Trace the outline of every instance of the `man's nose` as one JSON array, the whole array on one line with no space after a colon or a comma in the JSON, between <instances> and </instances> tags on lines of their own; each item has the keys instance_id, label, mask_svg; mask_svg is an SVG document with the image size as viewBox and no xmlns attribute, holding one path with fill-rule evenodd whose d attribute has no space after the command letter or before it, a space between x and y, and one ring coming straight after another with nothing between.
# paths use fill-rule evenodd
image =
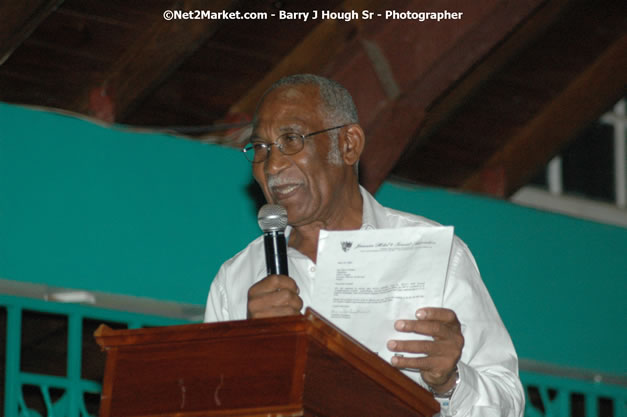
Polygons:
<instances>
[{"instance_id":1,"label":"man's nose","mask_svg":"<svg viewBox=\"0 0 627 417\"><path fill-rule=\"evenodd\" d=\"M264 167L265 172L269 174L275 174L280 172L289 165L289 159L284 155L276 144L272 144L268 149L269 154L267 158L264 162L265 166Z\"/></svg>"}]
</instances>

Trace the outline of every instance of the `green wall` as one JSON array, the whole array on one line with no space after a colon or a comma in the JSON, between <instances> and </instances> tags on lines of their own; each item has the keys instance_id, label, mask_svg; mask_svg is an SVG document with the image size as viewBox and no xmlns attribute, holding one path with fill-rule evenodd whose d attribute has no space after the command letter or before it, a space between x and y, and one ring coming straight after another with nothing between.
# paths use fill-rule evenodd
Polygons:
<instances>
[{"instance_id":1,"label":"green wall","mask_svg":"<svg viewBox=\"0 0 627 417\"><path fill-rule=\"evenodd\" d=\"M142 134L106 128L79 119L0 103L0 278L66 287L126 294L203 305L210 282L220 263L242 248L259 233L255 220L256 206L250 195L250 167L238 151L159 134ZM455 225L457 234L467 242L476 257L485 281L523 358L620 374L627 374L627 334L624 330L627 265L627 230L515 206L507 202L425 188L408 188L386 183L377 195L381 202L395 208L421 214L443 223Z\"/></svg>"},{"instance_id":2,"label":"green wall","mask_svg":"<svg viewBox=\"0 0 627 417\"><path fill-rule=\"evenodd\" d=\"M109 129L78 119L0 104L0 278L50 284L56 286L113 292L204 305L210 281L223 259L230 257L236 248L241 248L257 234L254 202L245 196L250 179L250 166L237 150L199 143L165 135L141 134Z\"/></svg>"},{"instance_id":3,"label":"green wall","mask_svg":"<svg viewBox=\"0 0 627 417\"><path fill-rule=\"evenodd\" d=\"M402 210L415 212L447 225L455 225L457 234L467 243L475 256L485 282L513 339L521 357L569 366L600 370L616 374L627 375L627 334L625 330L627 282L627 229L610 226L518 206L504 201L439 190L408 188L387 184L376 195L382 203Z\"/></svg>"}]
</instances>

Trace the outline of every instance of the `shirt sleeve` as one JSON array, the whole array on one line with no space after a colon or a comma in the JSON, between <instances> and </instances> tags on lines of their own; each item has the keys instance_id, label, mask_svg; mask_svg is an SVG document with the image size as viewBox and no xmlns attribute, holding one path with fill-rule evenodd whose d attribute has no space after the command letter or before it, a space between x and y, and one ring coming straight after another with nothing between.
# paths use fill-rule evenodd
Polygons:
<instances>
[{"instance_id":1,"label":"shirt sleeve","mask_svg":"<svg viewBox=\"0 0 627 417\"><path fill-rule=\"evenodd\" d=\"M212 322L227 321L229 320L228 305L228 301L224 285L226 276L226 273L224 265L222 265L212 283L210 289L207 300L204 318L204 322Z\"/></svg>"},{"instance_id":2,"label":"shirt sleeve","mask_svg":"<svg viewBox=\"0 0 627 417\"><path fill-rule=\"evenodd\" d=\"M470 417L519 417L523 415L524 407L524 392L518 376L518 359L511 339L481 278L473 257L464 243L455 239L444 297L444 306L455 311L461 324L465 342L458 368L460 375L460 382L450 400L441 401L441 416Z\"/></svg>"}]
</instances>

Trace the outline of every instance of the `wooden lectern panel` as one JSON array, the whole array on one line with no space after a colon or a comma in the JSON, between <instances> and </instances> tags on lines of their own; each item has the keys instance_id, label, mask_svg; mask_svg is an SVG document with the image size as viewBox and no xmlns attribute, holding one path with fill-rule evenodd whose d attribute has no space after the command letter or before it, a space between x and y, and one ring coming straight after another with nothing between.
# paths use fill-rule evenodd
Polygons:
<instances>
[{"instance_id":1,"label":"wooden lectern panel","mask_svg":"<svg viewBox=\"0 0 627 417\"><path fill-rule=\"evenodd\" d=\"M167 416L264 416L375 417L390 416L401 417L431 416L439 410L439 405L430 394L396 369L334 327L309 308L305 315L277 318L115 331L101 325L95 335L98 343L108 352L100 411L100 417Z\"/></svg>"}]
</instances>

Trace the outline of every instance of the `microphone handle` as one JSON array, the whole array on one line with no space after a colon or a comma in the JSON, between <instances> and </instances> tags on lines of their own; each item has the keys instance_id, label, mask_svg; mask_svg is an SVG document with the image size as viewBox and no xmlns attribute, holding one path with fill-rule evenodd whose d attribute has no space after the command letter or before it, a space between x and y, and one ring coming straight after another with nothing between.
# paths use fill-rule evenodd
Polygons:
<instances>
[{"instance_id":1,"label":"microphone handle","mask_svg":"<svg viewBox=\"0 0 627 417\"><path fill-rule=\"evenodd\" d=\"M268 232L264 232L264 243L267 271L268 275L277 274L288 275L286 241L285 236L283 231L272 231Z\"/></svg>"}]
</instances>

